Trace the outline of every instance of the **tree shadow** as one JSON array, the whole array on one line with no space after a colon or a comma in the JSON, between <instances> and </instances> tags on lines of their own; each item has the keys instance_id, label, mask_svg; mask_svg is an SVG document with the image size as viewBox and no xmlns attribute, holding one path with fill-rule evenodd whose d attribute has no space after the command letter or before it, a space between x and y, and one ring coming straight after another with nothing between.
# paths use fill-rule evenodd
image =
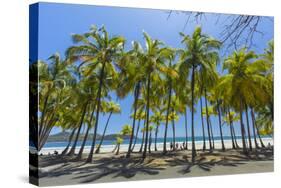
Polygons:
<instances>
[{"instance_id":1,"label":"tree shadow","mask_svg":"<svg viewBox=\"0 0 281 188\"><path fill-rule=\"evenodd\" d=\"M40 178L47 177L51 178L52 177L57 177L67 175L76 175L71 179L76 179L81 180L80 183L88 183L102 178L106 176L110 175L114 178L123 177L128 179L133 177L137 174L158 175L160 170L166 169L161 167L154 167L150 165L154 159L147 160L143 161L143 159L139 157L136 157L128 159L123 156L120 157L110 158L104 158L95 160L91 163L85 163L85 161L78 162L72 163L66 163L62 165L58 168L53 170L40 173Z\"/></svg>"},{"instance_id":2,"label":"tree shadow","mask_svg":"<svg viewBox=\"0 0 281 188\"><path fill-rule=\"evenodd\" d=\"M218 166L238 167L250 161L273 160L273 150L264 148L255 150L249 152L248 155L244 155L242 150L227 150L224 152L217 150L212 152L204 151L198 151L195 162L191 163L191 155L190 151L183 151L169 152L164 155L160 152L151 153L145 160L143 160L140 153L133 153L131 158L126 158L124 153L118 156L112 155L101 155L95 158L92 163L86 163L86 160L77 161L72 158L67 157L63 158L60 157L44 158L52 161L42 163L39 167L51 165L57 165L56 167L39 173L40 178L45 177L51 178L54 177L58 177L66 175L73 175L69 178L81 183L87 183L96 181L105 177L109 177L109 179L114 179L119 177L129 179L134 177L139 174L146 175L157 175L162 171L169 167L175 167L177 166L182 167L177 173L183 174L187 174L191 172L193 167L197 167L202 170L207 172L212 170L213 167ZM176 173L174 177L177 177Z\"/></svg>"}]
</instances>

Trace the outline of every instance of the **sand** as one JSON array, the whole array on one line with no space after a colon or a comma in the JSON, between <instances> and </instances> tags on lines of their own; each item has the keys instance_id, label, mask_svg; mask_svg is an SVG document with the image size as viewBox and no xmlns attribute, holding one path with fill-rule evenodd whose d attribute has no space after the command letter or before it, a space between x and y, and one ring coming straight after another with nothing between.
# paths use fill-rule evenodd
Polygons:
<instances>
[{"instance_id":1,"label":"sand","mask_svg":"<svg viewBox=\"0 0 281 188\"><path fill-rule=\"evenodd\" d=\"M241 150L236 150L228 149L224 152L217 150L211 153L207 151L197 151L196 163L191 164L191 151L179 151L169 152L163 156L161 151L153 152L142 162L141 153L133 153L130 159L125 158L126 152L121 152L119 156L112 153L102 153L94 155L94 160L91 164L85 163L86 153L84 156L84 161L75 161L73 157L49 156L40 156L39 164L40 164L40 186L60 185L86 183L96 183L107 182L126 181L145 180L171 178L177 178L203 176L223 175L247 173L273 172L273 149L256 149L247 156L244 155Z\"/></svg>"}]
</instances>

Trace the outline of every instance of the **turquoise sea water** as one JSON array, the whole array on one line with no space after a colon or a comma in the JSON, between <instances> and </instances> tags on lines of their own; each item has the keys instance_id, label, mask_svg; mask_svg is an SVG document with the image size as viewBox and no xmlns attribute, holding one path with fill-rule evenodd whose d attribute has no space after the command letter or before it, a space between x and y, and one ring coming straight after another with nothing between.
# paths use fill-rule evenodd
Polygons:
<instances>
[{"instance_id":1,"label":"turquoise sea water","mask_svg":"<svg viewBox=\"0 0 281 188\"><path fill-rule=\"evenodd\" d=\"M47 142L44 146L44 148L56 148L63 147L63 148L67 146L68 142ZM115 140L104 140L103 143L103 145L113 145L115 144ZM185 137L176 137L176 142L183 143L181 142L185 142ZM201 136L199 136L194 138L196 139L194 140L199 141L203 141L203 137ZM162 138L158 138L157 141L157 143L163 143L164 141L164 139ZM173 141L173 139L174 138L170 137L168 138L167 139L167 143L169 143ZM231 136L224 136L224 140L231 140ZM87 141L86 144L86 146L91 146L92 142L93 141ZM129 144L129 139L125 139L123 143L124 144ZM220 140L220 136L215 136L214 138L215 142L216 140ZM141 144L142 140L139 138L136 143L137 144ZM81 146L82 142L83 141L79 141L77 144L77 146ZM188 141L191 142L191 137L188 137ZM238 136L235 138L240 139L241 139L241 136ZM152 142L154 143L154 138L152 138ZM96 143L99 144L99 140L97 140ZM206 141L208 141L208 139L206 136ZM268 137L264 137L262 138L266 138Z\"/></svg>"}]
</instances>

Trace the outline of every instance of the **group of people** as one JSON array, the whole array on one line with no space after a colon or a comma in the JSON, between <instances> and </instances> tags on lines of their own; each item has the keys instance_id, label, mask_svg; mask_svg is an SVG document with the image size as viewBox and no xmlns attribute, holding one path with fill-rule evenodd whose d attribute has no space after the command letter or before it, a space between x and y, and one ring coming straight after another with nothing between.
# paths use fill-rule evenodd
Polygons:
<instances>
[{"instance_id":1,"label":"group of people","mask_svg":"<svg viewBox=\"0 0 281 188\"><path fill-rule=\"evenodd\" d=\"M175 146L171 141L170 144L170 148L171 152L173 150L182 150L187 149L187 144L188 143L184 142L181 144L180 145L177 141L175 144Z\"/></svg>"}]
</instances>

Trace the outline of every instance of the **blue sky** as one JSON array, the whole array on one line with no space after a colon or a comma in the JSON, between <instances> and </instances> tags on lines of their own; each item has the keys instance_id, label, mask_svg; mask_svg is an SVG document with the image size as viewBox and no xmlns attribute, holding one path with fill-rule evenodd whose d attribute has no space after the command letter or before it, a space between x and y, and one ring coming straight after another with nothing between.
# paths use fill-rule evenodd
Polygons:
<instances>
[{"instance_id":1,"label":"blue sky","mask_svg":"<svg viewBox=\"0 0 281 188\"><path fill-rule=\"evenodd\" d=\"M187 34L191 34L197 24L201 25L204 32L214 37L218 38L223 28L223 24L217 23L217 15L213 14L208 14L198 23L191 18L183 31L187 16L186 14L173 12L167 20L170 11L146 9L110 7L87 5L64 4L46 3L40 3L39 8L39 52L38 57L42 60L46 60L51 55L56 52L60 53L63 57L67 47L73 45L70 35L75 33L80 34L88 31L91 25L95 25L100 26L104 25L111 35L123 35L127 40L126 48L130 48L131 41L135 40L143 43L143 38L142 31L146 31L152 38L156 38L165 42L165 44L176 48L181 48L179 32L183 32ZM123 125L132 123L132 120L128 118L131 113L131 105L133 101L133 97L129 96L124 100L119 100L122 110L121 114L112 116L107 133L118 133ZM265 35L255 35L254 40L256 46L253 49L259 53L261 53L269 40L273 38L273 19L263 19L258 28ZM178 136L184 136L184 118L180 117L179 121L176 124L176 132ZM201 119L198 112L195 116L196 135L201 135ZM214 135L219 135L218 118L213 117L212 122L214 129ZM98 133L101 133L103 129L107 115L101 117ZM225 126L223 128L225 135L229 135L229 127ZM221 14L219 19L224 21L227 15ZM51 134L59 132L59 128L54 128ZM163 135L163 130L164 126L162 125L160 131L159 136ZM172 135L171 127L170 125L168 137ZM189 112L188 121L189 126L191 122ZM199 105L196 105L197 110L199 113ZM113 93L113 99L117 98ZM240 129L236 126L237 131ZM238 135L241 135L239 130Z\"/></svg>"}]
</instances>

